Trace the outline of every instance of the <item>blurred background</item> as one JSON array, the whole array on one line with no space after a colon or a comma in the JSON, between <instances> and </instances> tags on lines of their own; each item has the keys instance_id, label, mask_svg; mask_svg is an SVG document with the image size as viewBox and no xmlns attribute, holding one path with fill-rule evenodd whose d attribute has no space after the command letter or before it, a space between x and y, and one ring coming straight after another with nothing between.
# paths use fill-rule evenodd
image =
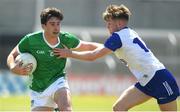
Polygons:
<instances>
[{"instance_id":1,"label":"blurred background","mask_svg":"<svg viewBox=\"0 0 180 112\"><path fill-rule=\"evenodd\" d=\"M64 17L62 24L62 31L66 31L75 34L82 40L103 43L109 35L102 18L102 13L109 4L118 4L116 5L124 4L131 10L132 14L129 23L129 27L137 31L141 37L159 60L173 73L177 80L179 87L180 85L180 22L179 23L180 15L180 0L52 0L0 0L0 97L8 97L14 95L28 95L27 81L29 77L20 77L9 72L6 63L6 58L10 52L24 35L41 29L39 16L42 9L48 7L56 7L62 10ZM136 81L127 67L122 64L114 55L110 55L93 62L86 62L73 59L69 59L66 67L68 75L70 87L73 95L102 95L119 96L123 90L131 85ZM4 101L0 100L0 105L2 105Z\"/></svg>"}]
</instances>

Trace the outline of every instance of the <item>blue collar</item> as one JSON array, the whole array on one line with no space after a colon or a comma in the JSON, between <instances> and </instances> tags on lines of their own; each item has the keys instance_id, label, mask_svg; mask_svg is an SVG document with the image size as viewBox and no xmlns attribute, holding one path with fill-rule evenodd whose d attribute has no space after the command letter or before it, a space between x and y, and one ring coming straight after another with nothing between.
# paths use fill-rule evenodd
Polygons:
<instances>
[{"instance_id":1,"label":"blue collar","mask_svg":"<svg viewBox=\"0 0 180 112\"><path fill-rule=\"evenodd\" d=\"M124 29L127 29L128 27L127 26L123 28L120 30Z\"/></svg>"}]
</instances>

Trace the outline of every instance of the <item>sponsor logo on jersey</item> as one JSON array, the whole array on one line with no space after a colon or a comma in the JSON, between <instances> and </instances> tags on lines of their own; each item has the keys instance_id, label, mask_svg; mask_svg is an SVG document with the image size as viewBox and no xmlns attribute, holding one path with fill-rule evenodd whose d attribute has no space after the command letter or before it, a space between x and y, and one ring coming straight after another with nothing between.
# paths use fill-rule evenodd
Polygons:
<instances>
[{"instance_id":1,"label":"sponsor logo on jersey","mask_svg":"<svg viewBox=\"0 0 180 112\"><path fill-rule=\"evenodd\" d=\"M36 53L39 54L45 54L45 51L41 50L37 50Z\"/></svg>"},{"instance_id":2,"label":"sponsor logo on jersey","mask_svg":"<svg viewBox=\"0 0 180 112\"><path fill-rule=\"evenodd\" d=\"M52 58L54 55L53 51L51 50L49 50L49 53Z\"/></svg>"},{"instance_id":3,"label":"sponsor logo on jersey","mask_svg":"<svg viewBox=\"0 0 180 112\"><path fill-rule=\"evenodd\" d=\"M144 78L148 78L148 75L146 74L143 75Z\"/></svg>"}]
</instances>

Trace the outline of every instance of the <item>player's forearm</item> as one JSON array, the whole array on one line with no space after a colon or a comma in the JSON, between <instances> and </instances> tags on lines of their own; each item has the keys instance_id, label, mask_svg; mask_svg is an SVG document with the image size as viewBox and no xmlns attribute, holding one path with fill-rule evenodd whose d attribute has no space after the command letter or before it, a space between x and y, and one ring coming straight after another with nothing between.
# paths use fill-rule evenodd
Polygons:
<instances>
[{"instance_id":1,"label":"player's forearm","mask_svg":"<svg viewBox=\"0 0 180 112\"><path fill-rule=\"evenodd\" d=\"M103 44L92 42L81 41L80 46L77 48L71 50L78 51L92 51L102 46L103 46Z\"/></svg>"},{"instance_id":2,"label":"player's forearm","mask_svg":"<svg viewBox=\"0 0 180 112\"><path fill-rule=\"evenodd\" d=\"M103 47L100 47L92 51L80 51L82 52L76 51L72 51L68 49L64 49L56 48L53 49L54 55L58 57L59 58L66 58L68 57L77 59L89 61L93 61L99 58L104 56L105 55L109 53L109 51L105 51L107 50Z\"/></svg>"},{"instance_id":3,"label":"player's forearm","mask_svg":"<svg viewBox=\"0 0 180 112\"><path fill-rule=\"evenodd\" d=\"M15 66L15 62L14 58L12 54L10 54L7 59L7 64L10 70Z\"/></svg>"},{"instance_id":4,"label":"player's forearm","mask_svg":"<svg viewBox=\"0 0 180 112\"><path fill-rule=\"evenodd\" d=\"M95 43L95 41L93 44L89 44L89 49L87 50L91 50L91 51L103 46L103 45L99 43Z\"/></svg>"},{"instance_id":5,"label":"player's forearm","mask_svg":"<svg viewBox=\"0 0 180 112\"><path fill-rule=\"evenodd\" d=\"M73 58L81 60L92 61L93 61L97 59L98 57L95 55L97 54L91 51L87 51L81 52L72 51L72 55L71 53L70 57Z\"/></svg>"},{"instance_id":6,"label":"player's forearm","mask_svg":"<svg viewBox=\"0 0 180 112\"><path fill-rule=\"evenodd\" d=\"M15 47L11 52L7 58L7 64L10 70L15 66L15 58L18 54L17 49L16 51L17 47Z\"/></svg>"},{"instance_id":7,"label":"player's forearm","mask_svg":"<svg viewBox=\"0 0 180 112\"><path fill-rule=\"evenodd\" d=\"M26 72L25 68L22 68L18 65L22 65L18 62L17 64L15 61L14 55L10 54L7 59L7 64L9 68L9 70L13 73L17 75L19 75L23 76L27 74L27 70Z\"/></svg>"}]
</instances>

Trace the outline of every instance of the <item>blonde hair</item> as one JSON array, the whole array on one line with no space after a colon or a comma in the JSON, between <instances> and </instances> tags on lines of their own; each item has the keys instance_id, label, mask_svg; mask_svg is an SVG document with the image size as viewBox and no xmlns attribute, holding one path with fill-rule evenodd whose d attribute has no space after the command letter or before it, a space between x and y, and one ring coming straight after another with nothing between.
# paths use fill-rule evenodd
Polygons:
<instances>
[{"instance_id":1,"label":"blonde hair","mask_svg":"<svg viewBox=\"0 0 180 112\"><path fill-rule=\"evenodd\" d=\"M120 6L116 5L110 5L108 6L103 14L103 18L106 22L107 21L110 19L123 19L128 21L131 14L130 10L124 5L122 3Z\"/></svg>"}]
</instances>

